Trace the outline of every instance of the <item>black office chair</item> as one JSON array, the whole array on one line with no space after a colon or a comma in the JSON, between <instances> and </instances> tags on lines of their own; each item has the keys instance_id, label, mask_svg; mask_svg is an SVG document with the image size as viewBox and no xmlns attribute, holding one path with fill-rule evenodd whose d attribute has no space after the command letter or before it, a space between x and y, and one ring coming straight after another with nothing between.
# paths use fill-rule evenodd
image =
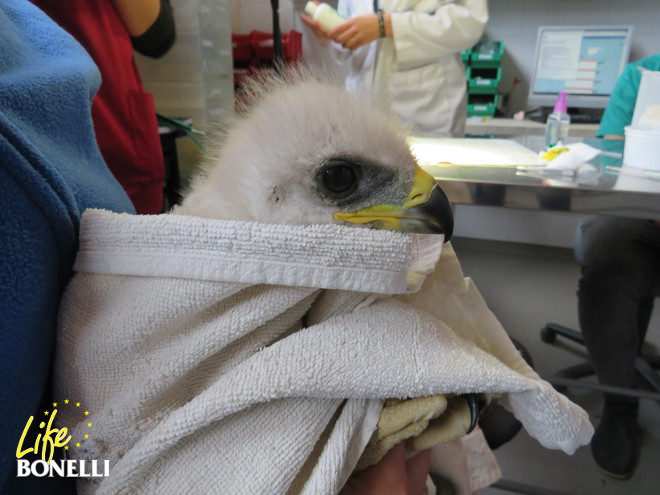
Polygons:
<instances>
[{"instance_id":1,"label":"black office chair","mask_svg":"<svg viewBox=\"0 0 660 495\"><path fill-rule=\"evenodd\" d=\"M660 356L642 353L636 358L635 367L640 378L640 385L645 384L650 388L651 392L641 389L624 388L578 380L595 374L592 363L588 361L561 370L555 373L554 377L548 379L558 390L562 390L569 386L576 386L608 393L660 400L660 377L656 370L660 369ZM540 330L541 341L548 343L553 343L558 335L584 346L584 340L581 333L573 329L554 323L549 323ZM583 257L582 248L582 235L580 227L576 231L574 252L576 259L580 265ZM656 290L656 297L660 297L660 286Z\"/></svg>"},{"instance_id":2,"label":"black office chair","mask_svg":"<svg viewBox=\"0 0 660 495\"><path fill-rule=\"evenodd\" d=\"M624 395L646 398L660 399L660 395L649 393L642 389L623 389L602 384L587 382L577 382L581 378L594 375L594 369L592 363L588 361L558 371L549 381L558 388L563 388L573 385L585 388ZM648 387L660 394L660 377L657 372L660 368L660 356L642 353L635 359L635 367L639 376ZM558 335L584 346L584 341L581 333L577 331L555 323L549 323L540 330L541 341L548 343L553 343Z\"/></svg>"}]
</instances>

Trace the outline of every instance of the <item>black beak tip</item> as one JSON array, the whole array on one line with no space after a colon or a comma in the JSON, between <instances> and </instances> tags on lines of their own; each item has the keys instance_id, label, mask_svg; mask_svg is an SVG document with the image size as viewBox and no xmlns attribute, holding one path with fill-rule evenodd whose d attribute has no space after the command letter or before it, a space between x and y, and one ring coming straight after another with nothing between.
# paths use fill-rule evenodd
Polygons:
<instances>
[{"instance_id":1,"label":"black beak tip","mask_svg":"<svg viewBox=\"0 0 660 495\"><path fill-rule=\"evenodd\" d=\"M404 231L422 233L444 234L444 242L449 241L452 237L454 226L453 212L447 196L439 186L435 184L429 197L424 203L412 207L407 210L408 217L406 219L409 223Z\"/></svg>"}]
</instances>

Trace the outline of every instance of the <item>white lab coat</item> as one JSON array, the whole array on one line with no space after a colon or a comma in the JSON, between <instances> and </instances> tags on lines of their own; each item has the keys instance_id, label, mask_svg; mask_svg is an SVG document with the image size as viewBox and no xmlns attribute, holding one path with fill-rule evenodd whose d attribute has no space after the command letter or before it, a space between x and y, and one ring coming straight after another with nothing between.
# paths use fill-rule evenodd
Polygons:
<instances>
[{"instance_id":1,"label":"white lab coat","mask_svg":"<svg viewBox=\"0 0 660 495\"><path fill-rule=\"evenodd\" d=\"M464 132L467 101L465 71L459 52L472 46L480 39L488 19L487 0L379 0L378 5L384 12L391 13L393 37L384 38L355 50L350 58L351 65L347 81L350 90L366 92L388 100L392 111L400 116L405 123L413 126L417 134L462 136ZM374 12L374 0L338 0L338 11L348 18Z\"/></svg>"}]
</instances>

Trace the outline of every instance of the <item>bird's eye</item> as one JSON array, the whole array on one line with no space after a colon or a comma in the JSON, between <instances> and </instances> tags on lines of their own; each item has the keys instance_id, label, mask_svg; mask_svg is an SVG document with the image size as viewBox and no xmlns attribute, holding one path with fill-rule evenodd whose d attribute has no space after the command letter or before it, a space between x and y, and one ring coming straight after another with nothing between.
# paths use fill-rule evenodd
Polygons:
<instances>
[{"instance_id":1,"label":"bird's eye","mask_svg":"<svg viewBox=\"0 0 660 495\"><path fill-rule=\"evenodd\" d=\"M336 156L328 159L318 168L314 176L315 185L320 196L326 201L338 206L352 198L356 192L360 190L362 181L364 174L364 161L358 158L341 156Z\"/></svg>"},{"instance_id":2,"label":"bird's eye","mask_svg":"<svg viewBox=\"0 0 660 495\"><path fill-rule=\"evenodd\" d=\"M323 172L322 180L325 187L330 191L334 193L341 193L346 192L352 188L356 182L357 178L355 171L351 166L345 165L337 165L326 168Z\"/></svg>"}]
</instances>

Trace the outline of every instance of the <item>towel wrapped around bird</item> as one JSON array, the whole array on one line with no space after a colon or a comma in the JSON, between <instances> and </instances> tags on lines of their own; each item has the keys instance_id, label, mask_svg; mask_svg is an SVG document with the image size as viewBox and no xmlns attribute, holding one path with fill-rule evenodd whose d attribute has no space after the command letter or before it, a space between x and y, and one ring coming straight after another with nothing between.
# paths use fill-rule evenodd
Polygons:
<instances>
[{"instance_id":1,"label":"towel wrapped around bird","mask_svg":"<svg viewBox=\"0 0 660 495\"><path fill-rule=\"evenodd\" d=\"M236 122L209 160L211 166L173 215L137 216L89 209L83 216L74 276L61 301L54 396L79 401L90 414L81 419L75 408L62 408L57 418L72 434L70 458L110 460L110 476L78 480L79 494L192 493L336 494L353 472L375 463L396 443L405 439L408 450L420 450L444 441L458 450L474 411L466 412L469 397L497 397L542 445L569 453L588 442L593 431L585 412L540 379L521 357L469 278L464 277L448 240L453 227L450 206L434 181L417 166L398 124L372 104L345 92L341 87L307 74L258 86L254 106ZM469 443L478 450L488 448L476 429Z\"/></svg>"},{"instance_id":2,"label":"towel wrapped around bird","mask_svg":"<svg viewBox=\"0 0 660 495\"><path fill-rule=\"evenodd\" d=\"M469 279L464 278L450 244L445 244L440 261L417 293L398 296L432 269L440 252L442 237L331 225L302 227L175 216L144 217L90 210L83 215L76 274L63 299L56 369L56 396L79 400L91 413L75 427L76 410L61 411L63 423L73 427L72 439L82 438L92 421L91 436L70 452L75 456L112 460L111 475L101 484L97 493L189 493L187 487L199 486L197 493L207 493L210 486L222 486L222 493L288 493L292 485L300 486L300 493L336 493L356 465L376 427L385 399L487 392L500 395L528 431L548 448L561 448L569 453L589 440L591 432L586 414L534 374L521 358ZM434 442L418 436L422 449Z\"/></svg>"}]
</instances>

